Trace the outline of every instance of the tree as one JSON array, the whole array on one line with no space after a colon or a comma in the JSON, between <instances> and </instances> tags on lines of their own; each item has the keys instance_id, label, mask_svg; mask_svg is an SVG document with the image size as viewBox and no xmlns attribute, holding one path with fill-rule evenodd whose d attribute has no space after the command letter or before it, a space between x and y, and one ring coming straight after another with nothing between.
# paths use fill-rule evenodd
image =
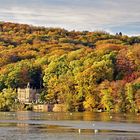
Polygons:
<instances>
[{"instance_id":1,"label":"tree","mask_svg":"<svg viewBox=\"0 0 140 140\"><path fill-rule=\"evenodd\" d=\"M126 87L126 93L128 104L127 105L127 109L131 112L137 112L137 110L134 97L135 97L134 92L133 85L131 83L127 83L125 87Z\"/></svg>"},{"instance_id":2,"label":"tree","mask_svg":"<svg viewBox=\"0 0 140 140\"><path fill-rule=\"evenodd\" d=\"M17 98L17 94L15 90L8 88L10 89L4 89L0 94L0 108L1 110L5 110L5 111L14 109L15 105L15 99Z\"/></svg>"},{"instance_id":3,"label":"tree","mask_svg":"<svg viewBox=\"0 0 140 140\"><path fill-rule=\"evenodd\" d=\"M111 111L112 108L113 110L113 101L110 91L111 93L111 89L110 88L108 89L101 90L102 97L101 100L101 104L103 105L103 109L107 111Z\"/></svg>"}]
</instances>

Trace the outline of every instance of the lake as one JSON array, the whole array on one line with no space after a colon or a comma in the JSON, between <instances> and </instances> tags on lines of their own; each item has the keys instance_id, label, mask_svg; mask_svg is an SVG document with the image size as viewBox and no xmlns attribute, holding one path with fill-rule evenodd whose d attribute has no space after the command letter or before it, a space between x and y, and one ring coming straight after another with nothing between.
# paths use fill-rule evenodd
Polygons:
<instances>
[{"instance_id":1,"label":"lake","mask_svg":"<svg viewBox=\"0 0 140 140\"><path fill-rule=\"evenodd\" d=\"M23 112L0 112L0 140L140 140L140 114L119 114L99 113L95 113L87 112L81 113L77 112L73 113L67 112L69 113L59 113L49 112L45 113L41 112L31 112L25 111Z\"/></svg>"}]
</instances>

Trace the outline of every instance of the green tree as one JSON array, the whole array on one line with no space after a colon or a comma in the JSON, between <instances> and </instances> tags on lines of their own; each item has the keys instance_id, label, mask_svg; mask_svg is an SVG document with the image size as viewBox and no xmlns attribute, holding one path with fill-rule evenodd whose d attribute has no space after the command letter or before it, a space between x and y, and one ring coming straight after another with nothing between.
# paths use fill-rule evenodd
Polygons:
<instances>
[{"instance_id":1,"label":"green tree","mask_svg":"<svg viewBox=\"0 0 140 140\"><path fill-rule=\"evenodd\" d=\"M17 94L15 90L8 88L10 89L4 89L0 94L0 109L3 110L7 110L5 111L10 110L14 109L15 105L15 99L17 98Z\"/></svg>"},{"instance_id":2,"label":"green tree","mask_svg":"<svg viewBox=\"0 0 140 140\"><path fill-rule=\"evenodd\" d=\"M108 88L105 88L101 89L101 96L102 94L101 100L101 104L104 110L108 111L108 112L112 111L110 110L113 109L113 97L111 95L112 90L109 86Z\"/></svg>"},{"instance_id":3,"label":"green tree","mask_svg":"<svg viewBox=\"0 0 140 140\"><path fill-rule=\"evenodd\" d=\"M133 86L131 83L128 83L125 85L126 89L126 94L128 103L127 106L128 111L133 112L137 112L137 110L135 102L135 98Z\"/></svg>"}]
</instances>

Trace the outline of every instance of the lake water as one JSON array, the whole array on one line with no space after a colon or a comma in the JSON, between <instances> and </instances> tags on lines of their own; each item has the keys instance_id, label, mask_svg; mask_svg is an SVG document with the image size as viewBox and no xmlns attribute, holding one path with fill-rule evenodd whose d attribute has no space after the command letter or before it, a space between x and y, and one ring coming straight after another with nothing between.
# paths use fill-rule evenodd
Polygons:
<instances>
[{"instance_id":1,"label":"lake water","mask_svg":"<svg viewBox=\"0 0 140 140\"><path fill-rule=\"evenodd\" d=\"M92 113L88 112L80 113L56 113L50 112L46 113L36 112L29 112L25 111L27 112L0 112L0 140L140 140L140 114L120 114L98 113Z\"/></svg>"}]
</instances>

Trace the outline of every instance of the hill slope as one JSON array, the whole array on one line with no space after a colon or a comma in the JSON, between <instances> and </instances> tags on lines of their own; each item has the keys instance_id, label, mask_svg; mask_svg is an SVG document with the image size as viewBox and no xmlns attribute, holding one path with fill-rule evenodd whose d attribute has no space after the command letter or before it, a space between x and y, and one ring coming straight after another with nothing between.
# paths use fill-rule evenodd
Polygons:
<instances>
[{"instance_id":1,"label":"hill slope","mask_svg":"<svg viewBox=\"0 0 140 140\"><path fill-rule=\"evenodd\" d=\"M1 22L0 25L0 88L1 92L0 97L1 102L3 98L3 89L8 88L14 89L18 87L25 87L29 81L34 88L41 88L42 90L40 97L40 100L51 103L57 103L57 102L66 104L67 110L74 111L81 111L85 110L92 111L99 109L118 112L136 112L140 111L140 41L140 37L130 37L121 34L111 35L109 33L96 31L97 32L91 32L85 31L81 32L75 31L69 31L57 28L52 28L36 27L23 24L7 23Z\"/></svg>"}]
</instances>

